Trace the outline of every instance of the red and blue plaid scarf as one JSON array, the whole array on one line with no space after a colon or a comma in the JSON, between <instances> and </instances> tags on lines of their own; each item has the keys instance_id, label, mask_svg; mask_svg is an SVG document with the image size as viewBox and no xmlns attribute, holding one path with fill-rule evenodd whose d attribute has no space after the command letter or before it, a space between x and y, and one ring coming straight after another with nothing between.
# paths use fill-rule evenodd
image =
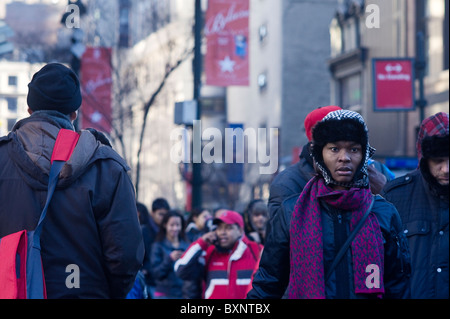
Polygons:
<instances>
[{"instance_id":1,"label":"red and blue plaid scarf","mask_svg":"<svg viewBox=\"0 0 450 319\"><path fill-rule=\"evenodd\" d=\"M290 225L290 275L289 298L298 299L325 299L325 287L321 214L319 199L324 201L329 205L338 209L351 212L350 231L355 227L371 204L372 195L369 189L359 188L351 188L347 190L334 190L325 184L324 179L320 176L316 176L306 185L295 206ZM375 293L379 295L384 293L383 277L384 263L384 251L382 235L378 221L375 215L371 213L354 239L351 245L355 289L355 293ZM366 280L370 274L366 267L373 264L379 266L380 282L379 288L373 287L369 288L366 284Z\"/></svg>"}]
</instances>

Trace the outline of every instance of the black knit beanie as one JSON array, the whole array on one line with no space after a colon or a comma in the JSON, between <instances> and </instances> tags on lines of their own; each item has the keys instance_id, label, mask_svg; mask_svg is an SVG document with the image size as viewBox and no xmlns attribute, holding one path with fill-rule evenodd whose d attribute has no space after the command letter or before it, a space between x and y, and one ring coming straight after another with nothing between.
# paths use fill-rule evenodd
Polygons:
<instances>
[{"instance_id":1,"label":"black knit beanie","mask_svg":"<svg viewBox=\"0 0 450 319\"><path fill-rule=\"evenodd\" d=\"M34 75L31 81L28 85L29 89L27 99L28 105L32 111L45 110L55 110L67 115L77 110L81 105L82 100L79 81L77 76L72 70L61 64L57 63L51 63L46 65Z\"/></svg>"}]
</instances>

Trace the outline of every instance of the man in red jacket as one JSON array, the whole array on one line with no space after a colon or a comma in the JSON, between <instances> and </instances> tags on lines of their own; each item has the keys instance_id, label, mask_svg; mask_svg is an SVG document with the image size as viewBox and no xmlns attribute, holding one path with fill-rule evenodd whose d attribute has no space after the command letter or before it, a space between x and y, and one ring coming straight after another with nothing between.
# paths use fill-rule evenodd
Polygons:
<instances>
[{"instance_id":1,"label":"man in red jacket","mask_svg":"<svg viewBox=\"0 0 450 319\"><path fill-rule=\"evenodd\" d=\"M244 222L242 217L239 213L232 211L225 211L219 217L214 219L214 223L218 228L214 231L207 233L191 244L182 256L175 264L175 270L178 276L185 280L195 278L203 278L205 282L204 299L244 299L251 283L252 274L259 260L261 250L262 246L246 238L244 234Z\"/></svg>"}]
</instances>

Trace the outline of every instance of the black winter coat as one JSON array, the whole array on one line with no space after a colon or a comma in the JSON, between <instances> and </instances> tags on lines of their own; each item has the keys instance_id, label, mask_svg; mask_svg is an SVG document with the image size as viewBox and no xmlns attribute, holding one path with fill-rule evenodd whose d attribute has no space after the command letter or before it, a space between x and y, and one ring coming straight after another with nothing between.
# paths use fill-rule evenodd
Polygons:
<instances>
[{"instance_id":1,"label":"black winter coat","mask_svg":"<svg viewBox=\"0 0 450 319\"><path fill-rule=\"evenodd\" d=\"M281 203L290 196L296 194L300 194L307 183L316 173L313 167L313 161L309 150L310 144L308 143L303 148L301 153L299 162L290 166L277 175L272 182L270 186L270 193L268 203L269 213L270 219L281 210Z\"/></svg>"},{"instance_id":2,"label":"black winter coat","mask_svg":"<svg viewBox=\"0 0 450 319\"><path fill-rule=\"evenodd\" d=\"M90 131L82 131L80 138L71 158L62 169L59 181L44 221L41 239L43 266L48 298L124 298L134 283L136 275L141 266L144 252L141 232L137 216L134 188L127 173L128 166L111 147L101 144ZM60 127L56 122L36 116L32 116L17 123L12 132L7 136L0 139L0 237L24 229L33 230L36 226L46 198L50 158L55 140ZM68 265L77 265L79 270L79 289L66 284L69 275L78 275L70 272Z\"/></svg>"},{"instance_id":3,"label":"black winter coat","mask_svg":"<svg viewBox=\"0 0 450 319\"><path fill-rule=\"evenodd\" d=\"M384 197L395 205L402 219L404 232L408 240L411 253L412 266L411 289L411 296L415 299L449 299L449 196L439 195L431 189L419 169L387 184L384 189Z\"/></svg>"},{"instance_id":4,"label":"black winter coat","mask_svg":"<svg viewBox=\"0 0 450 319\"><path fill-rule=\"evenodd\" d=\"M252 299L273 299L282 297L289 284L290 261L290 237L289 228L292 212L297 201L299 194L295 194L284 201L280 210L271 221L271 230L268 236L258 269L253 280L253 289L248 293L247 298ZM408 298L410 294L409 286L410 264L409 252L405 236L401 230L401 222L397 212L392 205L379 196L375 196L376 200L372 209L379 221L384 241L385 257L385 270L384 277L385 293L384 298ZM324 248L324 269L326 273L339 249L334 245L336 236L340 236L345 239L349 234L349 227L350 213L338 212L322 207L323 238ZM336 268L326 283L325 291L327 299L340 298L367 298L367 296L354 294L353 283L352 260L349 248L347 255ZM340 229L341 234L337 234L338 213L342 214L343 225Z\"/></svg>"}]
</instances>

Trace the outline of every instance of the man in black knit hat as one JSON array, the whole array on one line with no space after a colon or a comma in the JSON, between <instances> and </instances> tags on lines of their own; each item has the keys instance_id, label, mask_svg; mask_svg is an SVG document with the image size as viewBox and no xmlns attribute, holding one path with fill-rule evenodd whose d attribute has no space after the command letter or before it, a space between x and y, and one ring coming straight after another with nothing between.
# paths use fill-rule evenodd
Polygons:
<instances>
[{"instance_id":1,"label":"man in black knit hat","mask_svg":"<svg viewBox=\"0 0 450 319\"><path fill-rule=\"evenodd\" d=\"M124 298L129 291L142 264L144 250L136 207L134 188L127 173L129 168L123 159L109 146L97 139L99 131L83 130L70 158L63 167L43 225L41 237L41 254L48 298ZM73 124L82 101L79 80L73 71L61 64L49 63L35 74L29 84L28 103L30 116L17 122L10 133L0 139L0 238L25 228L30 231L35 229L46 198L52 152L58 134L61 129L74 130Z\"/></svg>"},{"instance_id":2,"label":"man in black knit hat","mask_svg":"<svg viewBox=\"0 0 450 319\"><path fill-rule=\"evenodd\" d=\"M412 270L411 285L411 294L413 299L449 299L449 293L449 113L440 112L424 120L421 125L416 145L419 161L419 166L415 171L386 184L383 196L395 205L401 216L405 233L408 239L411 253Z\"/></svg>"}]
</instances>

